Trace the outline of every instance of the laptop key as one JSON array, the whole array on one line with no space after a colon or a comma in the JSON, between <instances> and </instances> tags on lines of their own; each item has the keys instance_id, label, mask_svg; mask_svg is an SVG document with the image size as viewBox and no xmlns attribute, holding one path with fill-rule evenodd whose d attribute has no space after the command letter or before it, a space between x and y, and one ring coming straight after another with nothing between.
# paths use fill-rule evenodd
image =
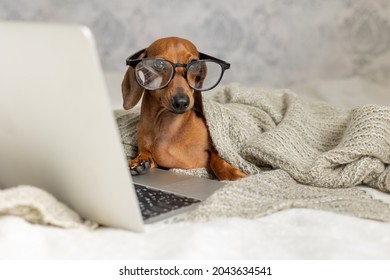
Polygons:
<instances>
[{"instance_id":1,"label":"laptop key","mask_svg":"<svg viewBox=\"0 0 390 280\"><path fill-rule=\"evenodd\" d=\"M199 200L170 193L145 187L137 184L134 184L139 203L139 205L144 220L154 217L167 212L191 205L192 204L201 202Z\"/></svg>"}]
</instances>

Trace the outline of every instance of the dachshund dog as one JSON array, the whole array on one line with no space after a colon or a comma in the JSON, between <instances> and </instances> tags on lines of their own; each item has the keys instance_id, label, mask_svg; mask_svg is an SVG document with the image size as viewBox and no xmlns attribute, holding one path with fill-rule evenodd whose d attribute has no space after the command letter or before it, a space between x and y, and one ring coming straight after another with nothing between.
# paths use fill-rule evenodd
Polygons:
<instances>
[{"instance_id":1,"label":"dachshund dog","mask_svg":"<svg viewBox=\"0 0 390 280\"><path fill-rule=\"evenodd\" d=\"M138 52L127 59L128 69L124 77L122 84L123 106L126 110L134 107L142 97L140 121L138 131L138 147L139 155L128 164L132 175L144 174L151 168L159 167L164 169L175 168L187 169L198 168L206 168L214 173L219 180L236 180L247 176L247 175L220 158L212 143L203 115L201 91L212 89L219 83L224 71L229 68L229 64L216 58L198 52L194 44L187 40L175 37L170 37L157 40L147 48Z\"/></svg>"}]
</instances>

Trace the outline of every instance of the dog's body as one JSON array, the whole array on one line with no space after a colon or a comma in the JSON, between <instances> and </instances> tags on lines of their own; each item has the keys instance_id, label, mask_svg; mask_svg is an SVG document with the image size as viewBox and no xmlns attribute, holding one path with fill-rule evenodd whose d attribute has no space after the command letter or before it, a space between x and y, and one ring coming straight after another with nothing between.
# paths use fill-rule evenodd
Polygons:
<instances>
[{"instance_id":1,"label":"dog's body","mask_svg":"<svg viewBox=\"0 0 390 280\"><path fill-rule=\"evenodd\" d=\"M122 83L123 102L124 109L130 109L136 105L144 92L141 108L141 115L138 132L138 145L139 155L129 163L132 174L143 174L150 168L160 167L165 168L181 168L185 169L200 168L211 169L220 180L234 180L245 177L247 175L220 158L213 147L203 115L202 101L200 92L191 89L184 75L185 68L179 65L173 78L165 88L157 90L145 90L135 82L134 71L130 66ZM199 54L195 46L190 42L184 39L173 37L158 40L151 44L144 52L140 54L139 58L162 58L178 64L187 64L192 61L199 59Z\"/></svg>"}]
</instances>

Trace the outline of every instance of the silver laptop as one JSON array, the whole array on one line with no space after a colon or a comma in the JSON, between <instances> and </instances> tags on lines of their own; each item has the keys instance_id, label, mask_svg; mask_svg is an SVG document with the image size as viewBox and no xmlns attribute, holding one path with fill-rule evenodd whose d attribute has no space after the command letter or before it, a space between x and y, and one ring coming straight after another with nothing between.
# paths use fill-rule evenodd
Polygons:
<instances>
[{"instance_id":1,"label":"silver laptop","mask_svg":"<svg viewBox=\"0 0 390 280\"><path fill-rule=\"evenodd\" d=\"M73 25L0 22L0 36L2 40L0 48L0 187L4 188L26 184L36 186L46 190L79 213L84 218L96 221L104 225L137 231L142 231L144 222L152 222L172 216L192 208L222 186L221 182L177 174L162 170L153 170L149 174L131 177L113 114L92 34L87 27ZM141 206L145 219L141 216L139 197L149 203L151 199L149 195L160 201L160 205ZM169 199L172 195L174 201L181 201L171 209Z\"/></svg>"}]
</instances>

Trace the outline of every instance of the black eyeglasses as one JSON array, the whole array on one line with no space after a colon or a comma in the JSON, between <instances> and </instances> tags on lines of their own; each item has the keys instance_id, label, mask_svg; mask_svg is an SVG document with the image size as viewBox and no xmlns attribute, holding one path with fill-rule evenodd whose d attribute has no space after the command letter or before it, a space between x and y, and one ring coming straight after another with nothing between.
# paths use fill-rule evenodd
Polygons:
<instances>
[{"instance_id":1,"label":"black eyeglasses","mask_svg":"<svg viewBox=\"0 0 390 280\"><path fill-rule=\"evenodd\" d=\"M146 90L156 90L165 88L168 85L175 75L177 67L185 67L184 77L185 77L190 87L195 90L202 91L210 90L217 86L223 76L225 70L230 69L230 64L217 58L201 53L199 53L199 60L194 60L187 64L176 63L160 58L137 58L146 50L143 49L126 59L126 65L133 67L137 83Z\"/></svg>"}]
</instances>

